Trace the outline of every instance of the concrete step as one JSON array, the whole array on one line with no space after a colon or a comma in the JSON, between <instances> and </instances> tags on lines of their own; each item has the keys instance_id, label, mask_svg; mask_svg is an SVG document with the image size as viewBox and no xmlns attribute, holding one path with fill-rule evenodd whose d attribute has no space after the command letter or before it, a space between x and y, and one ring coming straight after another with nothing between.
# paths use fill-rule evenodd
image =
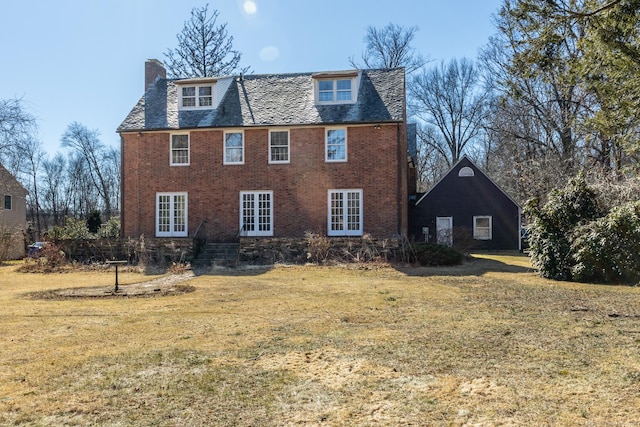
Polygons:
<instances>
[{"instance_id":1,"label":"concrete step","mask_svg":"<svg viewBox=\"0 0 640 427\"><path fill-rule=\"evenodd\" d=\"M197 266L209 266L218 262L224 262L226 263L236 261L238 257L239 243L214 243L207 243L203 248L196 258L192 261L192 265Z\"/></svg>"}]
</instances>

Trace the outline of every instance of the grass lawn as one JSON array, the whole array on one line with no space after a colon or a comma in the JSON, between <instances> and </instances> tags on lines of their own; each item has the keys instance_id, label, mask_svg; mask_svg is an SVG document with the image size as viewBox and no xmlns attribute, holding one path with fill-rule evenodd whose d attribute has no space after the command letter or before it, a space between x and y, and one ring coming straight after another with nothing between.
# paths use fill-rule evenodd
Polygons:
<instances>
[{"instance_id":1,"label":"grass lawn","mask_svg":"<svg viewBox=\"0 0 640 427\"><path fill-rule=\"evenodd\" d=\"M37 274L16 272L17 265L0 266L0 425L41 426L57 425L152 426L266 425L631 426L640 422L640 288L552 282L539 277L529 268L528 259L518 255L477 255L474 260L456 268L395 268L377 265L352 265L344 267L287 267L217 270L183 282L196 288L193 293L145 298L34 299L31 294L55 289L112 285L114 271ZM122 286L155 278L130 272L119 273Z\"/></svg>"}]
</instances>

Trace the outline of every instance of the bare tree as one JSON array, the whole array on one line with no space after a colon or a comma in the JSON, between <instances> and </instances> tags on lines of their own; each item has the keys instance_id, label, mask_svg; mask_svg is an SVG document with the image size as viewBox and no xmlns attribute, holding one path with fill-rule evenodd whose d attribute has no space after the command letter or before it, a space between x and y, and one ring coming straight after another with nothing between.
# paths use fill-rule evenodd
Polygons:
<instances>
[{"instance_id":1,"label":"bare tree","mask_svg":"<svg viewBox=\"0 0 640 427\"><path fill-rule=\"evenodd\" d=\"M27 197L27 210L28 214L36 228L37 235L41 236L43 231L41 217L39 178L41 164L45 154L43 150L41 141L35 138L30 138L26 140L18 141L16 149L20 154L21 158L20 171L22 175L28 183L26 187L29 191Z\"/></svg>"},{"instance_id":2,"label":"bare tree","mask_svg":"<svg viewBox=\"0 0 640 427\"><path fill-rule=\"evenodd\" d=\"M382 28L378 28L371 26L367 27L366 35L363 40L365 44L365 50L362 54L362 60L364 64L364 68L389 68L404 67L408 75L424 66L428 61L411 47L412 42L419 27L411 27L407 28L391 23ZM349 60L352 67L357 68L363 68L352 56Z\"/></svg>"},{"instance_id":3,"label":"bare tree","mask_svg":"<svg viewBox=\"0 0 640 427\"><path fill-rule=\"evenodd\" d=\"M62 220L69 212L70 199L69 182L65 174L67 169L67 160L62 154L58 153L51 159L44 159L42 166L44 173L42 178L43 196L43 210L46 210L51 216L54 225L58 226L63 225Z\"/></svg>"},{"instance_id":4,"label":"bare tree","mask_svg":"<svg viewBox=\"0 0 640 427\"><path fill-rule=\"evenodd\" d=\"M166 66L169 76L173 78L185 78L210 77L233 74L237 69L241 58L241 53L232 47L233 37L228 35L226 22L217 26L218 11L214 9L209 15L208 4L202 8L192 8L190 20L185 22L183 29L177 36L179 46L175 49L168 49L165 55L167 59ZM246 72L249 68L244 68L239 71Z\"/></svg>"},{"instance_id":5,"label":"bare tree","mask_svg":"<svg viewBox=\"0 0 640 427\"><path fill-rule=\"evenodd\" d=\"M17 146L17 142L29 140L33 138L37 130L35 117L26 111L23 101L20 99L9 99L7 100L0 100L0 160L9 171L13 174L17 174L20 166L21 157Z\"/></svg>"},{"instance_id":6,"label":"bare tree","mask_svg":"<svg viewBox=\"0 0 640 427\"><path fill-rule=\"evenodd\" d=\"M431 147L446 160L449 167L457 162L466 148L480 137L482 133L484 116L488 94L482 87L479 72L472 62L466 59L458 61L454 59L448 64L443 63L415 77L409 88L412 99L412 108L416 115L433 130L422 132L422 141Z\"/></svg>"},{"instance_id":7,"label":"bare tree","mask_svg":"<svg viewBox=\"0 0 640 427\"><path fill-rule=\"evenodd\" d=\"M104 212L107 218L111 216L113 212L112 207L112 202L119 189L110 177L113 166L108 166L113 157L109 155L109 150L103 145L99 138L100 134L98 130L91 130L80 124L76 122L69 125L62 138L62 146L73 149L77 154L86 164L86 169L82 168L78 163L76 166L78 172L86 172L86 174L80 174L80 176L86 175L88 180L98 193L104 207Z\"/></svg>"}]
</instances>

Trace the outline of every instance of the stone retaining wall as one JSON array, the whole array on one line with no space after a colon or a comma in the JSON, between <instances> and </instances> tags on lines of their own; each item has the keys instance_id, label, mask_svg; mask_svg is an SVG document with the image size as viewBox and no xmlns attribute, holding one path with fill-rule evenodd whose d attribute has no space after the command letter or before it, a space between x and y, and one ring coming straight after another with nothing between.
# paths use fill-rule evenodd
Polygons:
<instances>
[{"instance_id":1,"label":"stone retaining wall","mask_svg":"<svg viewBox=\"0 0 640 427\"><path fill-rule=\"evenodd\" d=\"M305 239L285 238L252 238L244 237L240 239L239 256L239 262L256 264L291 263L299 264L308 262L321 263L331 260L345 262L368 261L377 260L388 261L401 260L404 253L401 239L375 239L367 237L339 238L318 236L314 236Z\"/></svg>"},{"instance_id":2,"label":"stone retaining wall","mask_svg":"<svg viewBox=\"0 0 640 427\"><path fill-rule=\"evenodd\" d=\"M302 239L294 238L256 238L244 237L240 239L238 262L250 264L267 264L282 263L303 264L308 262L315 263L323 263L327 261L350 262L379 260L386 261L398 261L403 259L405 253L402 239L375 239L368 237L339 238L319 236L310 236ZM156 265L160 266L192 261L194 257L193 239L141 239L89 239L63 240L55 242L65 254L67 259L83 263L102 262L109 260L127 260L132 264Z\"/></svg>"},{"instance_id":3,"label":"stone retaining wall","mask_svg":"<svg viewBox=\"0 0 640 427\"><path fill-rule=\"evenodd\" d=\"M54 242L64 252L67 259L83 263L102 262L109 260L127 260L133 264L167 265L191 260L193 256L193 241L189 239L112 239L103 238L99 239L67 239Z\"/></svg>"}]
</instances>

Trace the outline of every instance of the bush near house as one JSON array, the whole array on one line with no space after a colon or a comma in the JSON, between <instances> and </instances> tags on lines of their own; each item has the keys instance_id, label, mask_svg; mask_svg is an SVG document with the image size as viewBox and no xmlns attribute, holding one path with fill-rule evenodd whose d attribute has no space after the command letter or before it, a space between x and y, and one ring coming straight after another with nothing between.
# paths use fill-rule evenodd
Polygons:
<instances>
[{"instance_id":1,"label":"bush near house","mask_svg":"<svg viewBox=\"0 0 640 427\"><path fill-rule=\"evenodd\" d=\"M463 259L463 255L454 249L447 246L433 243L418 243L413 246L413 250L415 254L416 260L421 266L449 266L462 264Z\"/></svg>"},{"instance_id":2,"label":"bush near house","mask_svg":"<svg viewBox=\"0 0 640 427\"><path fill-rule=\"evenodd\" d=\"M638 260L638 254L640 254L640 201L615 208L606 216L576 229L571 249L574 265L572 269L573 280L585 282L623 283L635 284L640 283L640 266Z\"/></svg>"},{"instance_id":3,"label":"bush near house","mask_svg":"<svg viewBox=\"0 0 640 427\"><path fill-rule=\"evenodd\" d=\"M541 276L556 280L571 280L572 276L571 269L573 265L571 254L571 241L575 228L602 216L602 210L599 205L595 191L588 187L583 176L578 176L570 181L566 188L553 190L549 196L548 202L541 208L537 200L528 201L525 212L533 219L527 228L532 264L538 269Z\"/></svg>"},{"instance_id":4,"label":"bush near house","mask_svg":"<svg viewBox=\"0 0 640 427\"><path fill-rule=\"evenodd\" d=\"M550 194L548 202L541 208L535 200L528 202L526 212L533 219L527 228L532 265L538 269L541 276L556 280L585 281L607 283L640 283L640 265L637 261L637 255L640 251L640 202L634 202L611 208L609 212L603 208L597 192L586 184L585 180L581 175L570 181L564 189L556 189Z\"/></svg>"}]
</instances>

